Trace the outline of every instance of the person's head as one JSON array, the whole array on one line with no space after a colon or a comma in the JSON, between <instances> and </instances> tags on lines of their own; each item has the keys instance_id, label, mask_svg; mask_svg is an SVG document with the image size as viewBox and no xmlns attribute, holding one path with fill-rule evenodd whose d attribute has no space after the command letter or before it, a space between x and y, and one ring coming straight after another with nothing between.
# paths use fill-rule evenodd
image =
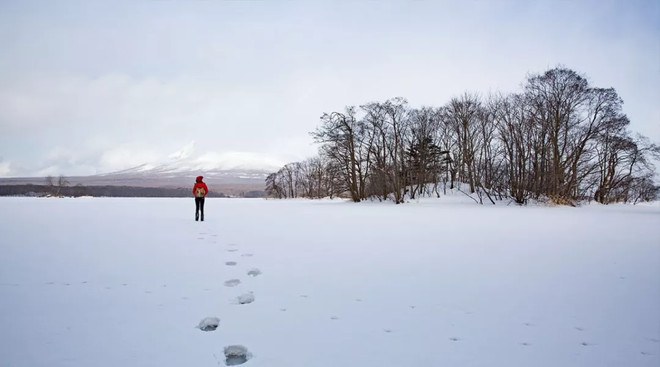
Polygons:
<instances>
[{"instance_id":1,"label":"person's head","mask_svg":"<svg viewBox=\"0 0 660 367\"><path fill-rule=\"evenodd\" d=\"M203 178L203 176L197 176L196 181L197 182L202 182Z\"/></svg>"}]
</instances>

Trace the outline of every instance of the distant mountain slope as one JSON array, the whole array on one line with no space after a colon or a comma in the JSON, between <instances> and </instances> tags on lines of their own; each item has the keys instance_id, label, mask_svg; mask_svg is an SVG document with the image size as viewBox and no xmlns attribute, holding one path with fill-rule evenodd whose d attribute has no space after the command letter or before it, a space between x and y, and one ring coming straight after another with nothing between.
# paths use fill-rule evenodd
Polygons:
<instances>
[{"instance_id":1,"label":"distant mountain slope","mask_svg":"<svg viewBox=\"0 0 660 367\"><path fill-rule=\"evenodd\" d=\"M248 153L227 153L221 154L207 153L200 156L193 157L189 154L177 154L162 162L142 164L131 168L108 173L86 176L66 176L70 186L80 185L87 186L122 186L164 188L186 188L193 185L196 176L203 175L212 192L235 196L248 192L265 190L265 179L268 174L279 169L278 163L263 157ZM43 185L46 177L16 177L14 178L0 178L0 185Z\"/></svg>"},{"instance_id":2,"label":"distant mountain slope","mask_svg":"<svg viewBox=\"0 0 660 367\"><path fill-rule=\"evenodd\" d=\"M196 176L202 175L209 186L210 191L230 196L243 196L244 192L263 191L265 187L265 178L269 172L257 170L213 170L203 171L169 170L157 167L145 169L143 165L135 168L112 173L98 175L65 177L70 186L82 185L87 186L122 186L164 188L186 188L193 185ZM46 177L19 177L17 178L0 178L0 185L44 185Z\"/></svg>"}]
</instances>

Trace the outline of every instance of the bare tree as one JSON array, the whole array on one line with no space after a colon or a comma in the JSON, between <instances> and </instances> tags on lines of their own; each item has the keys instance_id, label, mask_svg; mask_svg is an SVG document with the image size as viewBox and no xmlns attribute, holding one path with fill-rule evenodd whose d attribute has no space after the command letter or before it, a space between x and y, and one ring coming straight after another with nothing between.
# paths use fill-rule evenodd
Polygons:
<instances>
[{"instance_id":1,"label":"bare tree","mask_svg":"<svg viewBox=\"0 0 660 367\"><path fill-rule=\"evenodd\" d=\"M278 173L271 173L267 176L266 180L266 185L265 192L267 197L280 198L284 198L283 190L279 184Z\"/></svg>"},{"instance_id":2,"label":"bare tree","mask_svg":"<svg viewBox=\"0 0 660 367\"><path fill-rule=\"evenodd\" d=\"M45 185L50 194L54 196L59 197L63 195L63 190L71 184L65 176L61 175L56 179L50 175L45 178Z\"/></svg>"},{"instance_id":3,"label":"bare tree","mask_svg":"<svg viewBox=\"0 0 660 367\"><path fill-rule=\"evenodd\" d=\"M550 151L549 181L547 186L549 195L559 201L570 200L575 197L576 185L571 174L573 165L581 161L582 147L588 141L588 137L592 132L584 130L585 117L582 112L589 100L589 90L586 78L569 69L561 68L554 68L541 75L532 76L528 80L525 89L537 105L535 118L547 130L547 147ZM585 138L578 135L586 133Z\"/></svg>"},{"instance_id":4,"label":"bare tree","mask_svg":"<svg viewBox=\"0 0 660 367\"><path fill-rule=\"evenodd\" d=\"M600 135L597 150L597 187L594 193L594 200L605 204L613 202L646 201L655 200L658 190L652 182L654 168L651 160L660 158L660 147L650 143L642 137L632 138L623 128L615 132L609 131Z\"/></svg>"},{"instance_id":5,"label":"bare tree","mask_svg":"<svg viewBox=\"0 0 660 367\"><path fill-rule=\"evenodd\" d=\"M406 139L409 137L410 127L408 119L407 100L401 97L397 97L389 100L382 104L385 115L385 124L388 128L389 138L386 147L386 153L391 166L388 177L394 197L394 202L397 204L403 203L407 187L406 162Z\"/></svg>"},{"instance_id":6,"label":"bare tree","mask_svg":"<svg viewBox=\"0 0 660 367\"><path fill-rule=\"evenodd\" d=\"M365 113L363 120L365 131L368 135L368 142L369 156L372 162L370 179L368 183L367 195L373 195L382 200L386 200L392 191L392 186L390 182L391 170L391 165L388 153L389 140L391 135L389 131L389 127L386 123L386 110L382 103L374 102L360 106Z\"/></svg>"},{"instance_id":7,"label":"bare tree","mask_svg":"<svg viewBox=\"0 0 660 367\"><path fill-rule=\"evenodd\" d=\"M314 138L315 142L323 144L321 148L321 153L337 164L341 171L352 200L358 202L362 199L361 192L365 191L360 187L364 185L368 175L368 163L360 160L362 151L361 146L364 134L364 127L356 118L355 107L347 107L344 114L336 112L323 114L321 118L321 125L312 135Z\"/></svg>"},{"instance_id":8,"label":"bare tree","mask_svg":"<svg viewBox=\"0 0 660 367\"><path fill-rule=\"evenodd\" d=\"M61 196L62 190L70 185L70 182L63 176L59 176L58 180L57 181L57 196Z\"/></svg>"},{"instance_id":9,"label":"bare tree","mask_svg":"<svg viewBox=\"0 0 660 367\"><path fill-rule=\"evenodd\" d=\"M478 96L475 94L464 93L461 97L452 99L447 107L446 112L455 132L457 144L456 158L457 164L460 168L459 173L464 182L469 183L470 193L475 193L475 157L480 145L479 136L479 115L483 113L481 103Z\"/></svg>"},{"instance_id":10,"label":"bare tree","mask_svg":"<svg viewBox=\"0 0 660 367\"><path fill-rule=\"evenodd\" d=\"M530 181L532 168L531 163L533 151L533 127L527 115L524 97L520 95L511 95L507 97L497 96L491 103L491 109L494 114L494 123L498 130L498 137L503 146L502 156L509 179L504 183L509 189L510 196L519 204L525 203L529 196L533 185Z\"/></svg>"},{"instance_id":11,"label":"bare tree","mask_svg":"<svg viewBox=\"0 0 660 367\"><path fill-rule=\"evenodd\" d=\"M45 185L50 195L56 195L57 190L54 177L49 175L45 179Z\"/></svg>"}]
</instances>

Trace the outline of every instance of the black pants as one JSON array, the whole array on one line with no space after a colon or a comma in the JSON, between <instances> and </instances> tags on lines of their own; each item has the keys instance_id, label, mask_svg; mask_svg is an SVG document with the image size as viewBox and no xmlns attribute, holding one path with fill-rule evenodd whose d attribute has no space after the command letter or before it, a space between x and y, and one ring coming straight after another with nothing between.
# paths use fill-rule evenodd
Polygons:
<instances>
[{"instance_id":1,"label":"black pants","mask_svg":"<svg viewBox=\"0 0 660 367\"><path fill-rule=\"evenodd\" d=\"M204 203L205 199L204 197L198 198L200 197L195 197L196 210L195 213L195 221L199 220L199 215L201 210L201 220L204 221Z\"/></svg>"}]
</instances>

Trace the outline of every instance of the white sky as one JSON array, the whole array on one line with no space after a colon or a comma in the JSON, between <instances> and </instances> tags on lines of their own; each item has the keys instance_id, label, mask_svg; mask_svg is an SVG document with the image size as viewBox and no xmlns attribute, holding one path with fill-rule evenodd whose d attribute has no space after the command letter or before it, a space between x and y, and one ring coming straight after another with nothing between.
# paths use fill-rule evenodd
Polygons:
<instances>
[{"instance_id":1,"label":"white sky","mask_svg":"<svg viewBox=\"0 0 660 367\"><path fill-rule=\"evenodd\" d=\"M660 143L660 2L656 1L412 1L390 2L360 1L308 2L298 1L166 2L160 1L58 2L0 1L0 176L69 175L102 173L169 159L181 150L198 156L239 157L282 163L303 159L317 153L308 132L315 130L321 113L397 96L406 97L413 106L440 106L461 92L517 91L528 73L539 73L560 64L587 75L594 86L615 88L625 102L624 111L632 120L631 128Z\"/></svg>"}]
</instances>

